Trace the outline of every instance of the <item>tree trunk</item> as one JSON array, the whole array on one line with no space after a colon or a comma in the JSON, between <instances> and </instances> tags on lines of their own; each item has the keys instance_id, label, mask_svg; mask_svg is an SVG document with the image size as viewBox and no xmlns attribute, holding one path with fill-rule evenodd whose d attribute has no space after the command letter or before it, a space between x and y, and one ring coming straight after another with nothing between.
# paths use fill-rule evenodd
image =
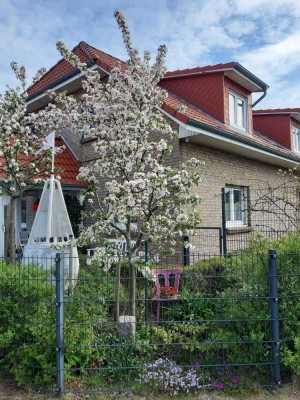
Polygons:
<instances>
[{"instance_id":1,"label":"tree trunk","mask_svg":"<svg viewBox=\"0 0 300 400\"><path fill-rule=\"evenodd\" d=\"M9 207L9 218L8 231L9 229L8 238L8 255L10 263L14 263L15 261L15 252L16 248L15 237L15 219L16 203L16 199L15 197L11 197Z\"/></svg>"},{"instance_id":2,"label":"tree trunk","mask_svg":"<svg viewBox=\"0 0 300 400\"><path fill-rule=\"evenodd\" d=\"M120 276L121 262L119 258L117 265L116 266L115 283L114 302L114 322L118 322L119 321L120 309Z\"/></svg>"}]
</instances>

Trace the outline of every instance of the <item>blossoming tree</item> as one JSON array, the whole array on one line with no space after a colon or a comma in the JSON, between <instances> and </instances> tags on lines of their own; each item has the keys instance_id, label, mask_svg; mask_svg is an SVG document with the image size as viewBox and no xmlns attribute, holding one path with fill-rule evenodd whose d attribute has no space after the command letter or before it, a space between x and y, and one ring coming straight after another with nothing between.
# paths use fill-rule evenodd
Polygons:
<instances>
[{"instance_id":1,"label":"blossoming tree","mask_svg":"<svg viewBox=\"0 0 300 400\"><path fill-rule=\"evenodd\" d=\"M85 73L86 79L83 83L85 92L82 96L80 104L69 113L78 133L94 139L95 160L81 168L80 176L90 182L92 187L87 196L90 204L89 216L93 222L81 235L81 243L99 243L101 237L112 237L124 239L127 245L126 255L131 279L129 288L130 314L135 316L136 276L135 257L144 240L155 243L159 246L174 245L176 240L191 228L199 223L199 214L196 207L200 200L199 196L191 193L192 186L200 183L200 174L194 170L187 171L187 165L173 167L168 161L172 152L172 141L177 140L177 133L172 130L167 120L158 109L167 95L157 84L165 73L164 62L167 50L164 45L159 47L155 63L150 66L150 55L147 51L142 58L132 46L129 32L123 14L117 10L114 15L123 35L124 42L129 58L126 65L117 64L105 82L98 72L89 70L73 53L69 52L61 42L57 44L62 56ZM189 167L197 167L200 163L194 159L187 163ZM103 249L99 248L95 253L95 257L101 256Z\"/></svg>"},{"instance_id":2,"label":"blossoming tree","mask_svg":"<svg viewBox=\"0 0 300 400\"><path fill-rule=\"evenodd\" d=\"M45 136L51 129L55 129L61 121L62 111L54 105L49 105L46 109L34 114L27 114L26 109L26 104L27 94L25 90L26 86L26 73L24 67L19 67L15 62L11 62L11 66L16 76L20 83L19 87L13 89L8 87L2 95L0 92L0 194L10 197L7 230L7 252L12 260L15 253L15 220L16 200L22 197L25 191L36 185L41 179L44 173L50 170L51 154L50 150L39 151L43 145ZM39 75L45 71L40 70L35 77L34 80L38 79Z\"/></svg>"}]
</instances>

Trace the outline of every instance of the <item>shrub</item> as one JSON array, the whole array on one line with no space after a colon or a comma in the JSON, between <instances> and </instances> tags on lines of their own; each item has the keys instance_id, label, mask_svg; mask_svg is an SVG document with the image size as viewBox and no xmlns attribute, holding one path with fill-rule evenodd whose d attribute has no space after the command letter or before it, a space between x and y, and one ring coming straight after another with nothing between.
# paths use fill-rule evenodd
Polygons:
<instances>
[{"instance_id":1,"label":"shrub","mask_svg":"<svg viewBox=\"0 0 300 400\"><path fill-rule=\"evenodd\" d=\"M224 279L222 279L223 273L230 264L230 259L219 257L214 257L212 258L204 259L197 262L192 265L184 267L184 270L181 279L181 288L183 288L190 292L199 291L208 295L213 296L224 288Z\"/></svg>"},{"instance_id":2,"label":"shrub","mask_svg":"<svg viewBox=\"0 0 300 400\"><path fill-rule=\"evenodd\" d=\"M35 265L25 266L20 264L10 265L2 263L0 270L0 292L2 296L0 304L0 343L1 365L5 371L10 373L19 385L34 383L40 385L50 385L55 378L55 361L56 357L55 344L55 282L48 279L50 273ZM65 341L65 367L70 370L66 377L72 377L76 371L84 374L84 368L89 368L95 363L101 363L104 357L101 341L98 330L99 322L107 318L109 303L104 300L109 299L113 292L113 281L103 285L103 277L94 275L95 271L89 267L83 267L80 271L77 285L72 296L65 298L65 317L64 321ZM89 279L93 274L93 281Z\"/></svg>"}]
</instances>

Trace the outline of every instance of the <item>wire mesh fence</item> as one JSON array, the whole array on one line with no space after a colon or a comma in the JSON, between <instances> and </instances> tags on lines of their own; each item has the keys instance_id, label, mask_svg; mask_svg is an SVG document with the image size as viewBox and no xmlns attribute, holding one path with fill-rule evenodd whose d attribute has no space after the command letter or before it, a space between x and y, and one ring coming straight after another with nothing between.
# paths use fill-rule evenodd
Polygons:
<instances>
[{"instance_id":1,"label":"wire mesh fence","mask_svg":"<svg viewBox=\"0 0 300 400\"><path fill-rule=\"evenodd\" d=\"M227 257L202 255L189 266L183 266L183 254L166 257L150 256L146 264L143 259L135 265L136 277L130 276L127 262L123 260L109 269L100 263L89 263L84 256L80 261L79 277L70 285L68 271L64 270L62 259L55 259L56 268L47 271L36 263L32 265L1 263L1 308L0 355L2 382L12 381L16 384L29 384L36 389L55 392L127 391L160 390L171 393L209 388L218 390L244 388L255 391L261 386L273 386L290 380L290 370L284 359L280 362L280 353L293 349L300 313L299 291L300 269L300 253L281 254L244 252ZM135 280L135 315L132 315L132 297L129 293Z\"/></svg>"},{"instance_id":2,"label":"wire mesh fence","mask_svg":"<svg viewBox=\"0 0 300 400\"><path fill-rule=\"evenodd\" d=\"M249 247L258 237L262 237L270 242L281 239L289 233L297 231L300 225L300 200L299 185L293 185L281 184L276 187L266 186L259 188L228 185L222 189L221 193L208 201L204 202L201 211L203 222L203 226L197 228L188 238L188 240L192 246L190 252L197 255L217 253L226 255L234 252L238 252Z\"/></svg>"}]
</instances>

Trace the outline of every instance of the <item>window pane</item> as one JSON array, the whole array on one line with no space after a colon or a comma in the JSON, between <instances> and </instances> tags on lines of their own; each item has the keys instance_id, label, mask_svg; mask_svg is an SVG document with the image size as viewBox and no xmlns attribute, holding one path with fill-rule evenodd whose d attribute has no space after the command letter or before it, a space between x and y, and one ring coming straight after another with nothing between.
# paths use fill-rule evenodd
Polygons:
<instances>
[{"instance_id":1,"label":"window pane","mask_svg":"<svg viewBox=\"0 0 300 400\"><path fill-rule=\"evenodd\" d=\"M26 229L26 199L21 199L21 229Z\"/></svg>"},{"instance_id":2,"label":"window pane","mask_svg":"<svg viewBox=\"0 0 300 400\"><path fill-rule=\"evenodd\" d=\"M234 192L234 220L236 221L240 221L243 219L242 216L242 197L241 190L239 189L235 189Z\"/></svg>"},{"instance_id":3,"label":"window pane","mask_svg":"<svg viewBox=\"0 0 300 400\"><path fill-rule=\"evenodd\" d=\"M241 127L245 127L245 103L242 99L238 98L237 99L237 122L236 120L237 125Z\"/></svg>"},{"instance_id":4,"label":"window pane","mask_svg":"<svg viewBox=\"0 0 300 400\"><path fill-rule=\"evenodd\" d=\"M231 94L229 94L229 118L230 124L235 124L235 99L233 95Z\"/></svg>"},{"instance_id":5,"label":"window pane","mask_svg":"<svg viewBox=\"0 0 300 400\"><path fill-rule=\"evenodd\" d=\"M293 129L293 135L294 149L298 151L300 150L300 131L298 129L294 128Z\"/></svg>"},{"instance_id":6,"label":"window pane","mask_svg":"<svg viewBox=\"0 0 300 400\"><path fill-rule=\"evenodd\" d=\"M231 220L230 211L230 192L227 188L225 194L225 217L226 221L230 221Z\"/></svg>"},{"instance_id":7,"label":"window pane","mask_svg":"<svg viewBox=\"0 0 300 400\"><path fill-rule=\"evenodd\" d=\"M248 192L246 187L238 186L234 187L226 186L225 189L225 215L227 226L239 226L248 224Z\"/></svg>"}]
</instances>

